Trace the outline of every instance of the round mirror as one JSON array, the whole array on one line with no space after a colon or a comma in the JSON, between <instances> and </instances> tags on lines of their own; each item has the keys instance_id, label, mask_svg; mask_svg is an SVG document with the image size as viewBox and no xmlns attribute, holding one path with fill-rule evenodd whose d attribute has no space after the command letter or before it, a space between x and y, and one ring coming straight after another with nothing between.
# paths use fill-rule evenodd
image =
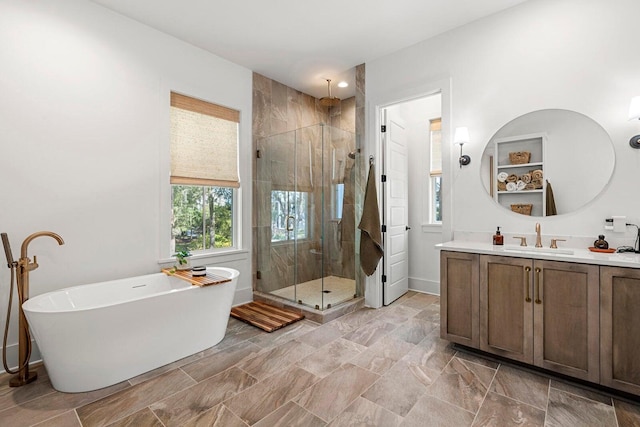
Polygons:
<instances>
[{"instance_id":1,"label":"round mirror","mask_svg":"<svg viewBox=\"0 0 640 427\"><path fill-rule=\"evenodd\" d=\"M532 112L518 117L505 125L491 138L483 154L481 164L481 178L487 192L499 205L519 214L535 216L550 216L574 212L588 203L601 193L611 178L614 169L615 155L612 142L607 132L591 118L573 111L557 109L547 109Z\"/></svg>"}]
</instances>

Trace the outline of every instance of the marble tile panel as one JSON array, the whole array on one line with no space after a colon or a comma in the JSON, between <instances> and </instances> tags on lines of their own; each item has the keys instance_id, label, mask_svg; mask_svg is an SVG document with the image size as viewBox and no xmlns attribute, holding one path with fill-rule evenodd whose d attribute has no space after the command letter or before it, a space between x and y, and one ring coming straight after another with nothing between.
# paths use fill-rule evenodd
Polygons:
<instances>
[{"instance_id":1,"label":"marble tile panel","mask_svg":"<svg viewBox=\"0 0 640 427\"><path fill-rule=\"evenodd\" d=\"M618 424L618 426L623 427L640 426L640 403L634 404L614 398L613 403Z\"/></svg>"},{"instance_id":2,"label":"marble tile panel","mask_svg":"<svg viewBox=\"0 0 640 427\"><path fill-rule=\"evenodd\" d=\"M314 347L319 348L341 337L343 333L337 326L331 323L327 323L319 327L314 330L303 335L297 338L297 341L305 343Z\"/></svg>"},{"instance_id":3,"label":"marble tile panel","mask_svg":"<svg viewBox=\"0 0 640 427\"><path fill-rule=\"evenodd\" d=\"M253 135L256 137L263 137L271 135L270 121L271 115L272 117L270 98L262 92L254 90L252 94L253 117L252 124Z\"/></svg>"},{"instance_id":4,"label":"marble tile panel","mask_svg":"<svg viewBox=\"0 0 640 427\"><path fill-rule=\"evenodd\" d=\"M304 335L314 330L319 326L315 323L306 320L302 320L294 323L270 333L257 335L256 337L249 339L249 341L263 348L271 348L286 343Z\"/></svg>"},{"instance_id":5,"label":"marble tile panel","mask_svg":"<svg viewBox=\"0 0 640 427\"><path fill-rule=\"evenodd\" d=\"M388 371L394 364L412 350L415 346L411 344L392 336L388 335L383 337L377 342L365 350L351 361L356 365L362 367L381 375Z\"/></svg>"},{"instance_id":6,"label":"marble tile panel","mask_svg":"<svg viewBox=\"0 0 640 427\"><path fill-rule=\"evenodd\" d=\"M420 310L402 305L394 305L396 304L383 308L384 312L380 316L384 321L400 325L406 322L412 318L420 312Z\"/></svg>"},{"instance_id":7,"label":"marble tile panel","mask_svg":"<svg viewBox=\"0 0 640 427\"><path fill-rule=\"evenodd\" d=\"M440 372L444 369L454 356L456 352L449 341L444 340L439 337L439 332L436 328L428 336L412 348L412 349L402 360L406 362L422 368L426 368Z\"/></svg>"},{"instance_id":8,"label":"marble tile panel","mask_svg":"<svg viewBox=\"0 0 640 427\"><path fill-rule=\"evenodd\" d=\"M414 316L416 319L420 319L428 321L438 325L440 324L440 303L433 303L422 310Z\"/></svg>"},{"instance_id":9,"label":"marble tile panel","mask_svg":"<svg viewBox=\"0 0 640 427\"><path fill-rule=\"evenodd\" d=\"M400 425L402 427L423 427L427 426L450 427L461 427L470 426L474 420L475 414L465 410L429 395L424 395L413 407Z\"/></svg>"},{"instance_id":10,"label":"marble tile panel","mask_svg":"<svg viewBox=\"0 0 640 427\"><path fill-rule=\"evenodd\" d=\"M437 325L428 321L419 319L412 318L395 329L392 333L393 336L412 344L417 344L427 337L431 332L437 329Z\"/></svg>"},{"instance_id":11,"label":"marble tile panel","mask_svg":"<svg viewBox=\"0 0 640 427\"><path fill-rule=\"evenodd\" d=\"M298 361L297 365L314 374L320 377L325 377L338 368L344 363L352 359L368 348L351 341L342 338L338 338L322 347L311 354Z\"/></svg>"},{"instance_id":12,"label":"marble tile panel","mask_svg":"<svg viewBox=\"0 0 640 427\"><path fill-rule=\"evenodd\" d=\"M394 427L399 426L402 421L401 417L362 397L358 397L354 402L328 425L331 427L366 426L377 426Z\"/></svg>"},{"instance_id":13,"label":"marble tile panel","mask_svg":"<svg viewBox=\"0 0 640 427\"><path fill-rule=\"evenodd\" d=\"M27 386L19 387L10 387L9 382L15 375L5 374L0 375L0 411L43 396L55 392L49 380L46 370L42 364L36 367L30 368L30 372L36 372L38 376L36 380Z\"/></svg>"},{"instance_id":14,"label":"marble tile panel","mask_svg":"<svg viewBox=\"0 0 640 427\"><path fill-rule=\"evenodd\" d=\"M499 368L491 385L490 391L519 401L535 407L542 410L546 410L549 388L549 379L545 377L526 371L502 364Z\"/></svg>"},{"instance_id":15,"label":"marble tile panel","mask_svg":"<svg viewBox=\"0 0 640 427\"><path fill-rule=\"evenodd\" d=\"M289 402L284 405L253 426L258 427L322 427L326 425L324 421L317 417L294 402Z\"/></svg>"},{"instance_id":16,"label":"marble tile panel","mask_svg":"<svg viewBox=\"0 0 640 427\"><path fill-rule=\"evenodd\" d=\"M397 326L391 323L388 323L378 319L373 319L372 321L345 335L344 338L357 343L368 347L372 345L381 338L395 330Z\"/></svg>"},{"instance_id":17,"label":"marble tile panel","mask_svg":"<svg viewBox=\"0 0 640 427\"><path fill-rule=\"evenodd\" d=\"M480 357L475 355L475 354L464 351L457 351L455 355L458 359L474 363L480 365L488 367L492 369L498 369L500 363L496 361L486 357Z\"/></svg>"},{"instance_id":18,"label":"marble tile panel","mask_svg":"<svg viewBox=\"0 0 640 427\"><path fill-rule=\"evenodd\" d=\"M305 370L295 366L284 370L283 372L259 382L256 386L244 391L225 401L225 405L245 422L251 425L254 424L317 382L320 378Z\"/></svg>"},{"instance_id":19,"label":"marble tile panel","mask_svg":"<svg viewBox=\"0 0 640 427\"><path fill-rule=\"evenodd\" d=\"M429 388L428 393L433 396L441 399L474 413L478 411L488 390L496 371L487 367L464 361L456 357L454 357L433 384Z\"/></svg>"},{"instance_id":20,"label":"marble tile panel","mask_svg":"<svg viewBox=\"0 0 640 427\"><path fill-rule=\"evenodd\" d=\"M288 91L287 86L279 82L272 80L271 88L272 92L271 97L271 120L281 120L286 122L288 114Z\"/></svg>"},{"instance_id":21,"label":"marble tile panel","mask_svg":"<svg viewBox=\"0 0 640 427\"><path fill-rule=\"evenodd\" d=\"M125 391L131 388L128 382L125 381L109 387L94 391L82 393L69 393L53 392L39 398L28 401L9 408L0 412L0 424L13 427L30 426L61 415L73 409L98 401L106 396L112 395L115 393Z\"/></svg>"},{"instance_id":22,"label":"marble tile panel","mask_svg":"<svg viewBox=\"0 0 640 427\"><path fill-rule=\"evenodd\" d=\"M582 426L592 426L615 427L617 424L615 416L615 412L612 406L586 399L554 388L550 388L546 421L545 426L551 427Z\"/></svg>"},{"instance_id":23,"label":"marble tile panel","mask_svg":"<svg viewBox=\"0 0 640 427\"><path fill-rule=\"evenodd\" d=\"M315 348L303 343L296 341L289 341L284 344L264 351L256 356L241 363L237 366L260 380L261 380L294 364L304 357L315 351Z\"/></svg>"},{"instance_id":24,"label":"marble tile panel","mask_svg":"<svg viewBox=\"0 0 640 427\"><path fill-rule=\"evenodd\" d=\"M219 404L207 411L184 423L183 427L247 427L247 424L245 423L236 415L225 406L223 404Z\"/></svg>"},{"instance_id":25,"label":"marble tile panel","mask_svg":"<svg viewBox=\"0 0 640 427\"><path fill-rule=\"evenodd\" d=\"M362 309L344 316L334 321L336 326L345 333L353 331L362 326L367 324L377 317L382 313L377 310L369 308L364 308Z\"/></svg>"},{"instance_id":26,"label":"marble tile panel","mask_svg":"<svg viewBox=\"0 0 640 427\"><path fill-rule=\"evenodd\" d=\"M75 411L71 410L63 414L34 425L34 427L81 427L81 424Z\"/></svg>"},{"instance_id":27,"label":"marble tile panel","mask_svg":"<svg viewBox=\"0 0 640 427\"><path fill-rule=\"evenodd\" d=\"M193 379L180 370L174 370L145 382L128 388L97 401L81 407L77 409L78 416L84 426L104 426L133 414L141 409L184 389L195 384Z\"/></svg>"},{"instance_id":28,"label":"marble tile panel","mask_svg":"<svg viewBox=\"0 0 640 427\"><path fill-rule=\"evenodd\" d=\"M181 369L196 381L200 382L205 379L213 376L241 362L258 354L262 348L250 342L246 341L221 351L202 358L196 361L183 366Z\"/></svg>"},{"instance_id":29,"label":"marble tile panel","mask_svg":"<svg viewBox=\"0 0 640 427\"><path fill-rule=\"evenodd\" d=\"M416 370L415 367L404 362L399 362L391 369L370 388L363 395L363 397L403 417L408 414L417 401L424 395L428 387L438 377L438 372L426 370Z\"/></svg>"},{"instance_id":30,"label":"marble tile panel","mask_svg":"<svg viewBox=\"0 0 640 427\"><path fill-rule=\"evenodd\" d=\"M240 369L234 367L183 390L151 405L150 408L166 427L179 426L188 420L199 415L256 383L256 379Z\"/></svg>"},{"instance_id":31,"label":"marble tile panel","mask_svg":"<svg viewBox=\"0 0 640 427\"><path fill-rule=\"evenodd\" d=\"M545 411L509 398L502 395L490 392L485 399L472 425L475 427L486 426L504 426L509 425L527 427L543 427L545 424Z\"/></svg>"},{"instance_id":32,"label":"marble tile panel","mask_svg":"<svg viewBox=\"0 0 640 427\"><path fill-rule=\"evenodd\" d=\"M253 71L252 79L253 83L253 90L257 90L269 96L271 95L271 90L272 80L267 77Z\"/></svg>"},{"instance_id":33,"label":"marble tile panel","mask_svg":"<svg viewBox=\"0 0 640 427\"><path fill-rule=\"evenodd\" d=\"M593 389L590 389L584 386L581 386L575 383L571 383L567 381L563 381L552 379L550 382L550 387L588 399L601 403L608 405L612 405L612 399L608 396Z\"/></svg>"},{"instance_id":34,"label":"marble tile panel","mask_svg":"<svg viewBox=\"0 0 640 427\"><path fill-rule=\"evenodd\" d=\"M165 427L162 423L156 416L149 408L145 408L123 419L109 425L109 427L137 427L141 426L150 427Z\"/></svg>"},{"instance_id":35,"label":"marble tile panel","mask_svg":"<svg viewBox=\"0 0 640 427\"><path fill-rule=\"evenodd\" d=\"M417 293L417 294L401 302L401 304L414 308L421 310L425 309L431 304L439 302L439 296L423 293Z\"/></svg>"},{"instance_id":36,"label":"marble tile panel","mask_svg":"<svg viewBox=\"0 0 640 427\"><path fill-rule=\"evenodd\" d=\"M325 421L330 421L338 415L345 409L361 394L371 386L379 377L378 375L349 363L347 363L302 393L294 401L315 415Z\"/></svg>"}]
</instances>

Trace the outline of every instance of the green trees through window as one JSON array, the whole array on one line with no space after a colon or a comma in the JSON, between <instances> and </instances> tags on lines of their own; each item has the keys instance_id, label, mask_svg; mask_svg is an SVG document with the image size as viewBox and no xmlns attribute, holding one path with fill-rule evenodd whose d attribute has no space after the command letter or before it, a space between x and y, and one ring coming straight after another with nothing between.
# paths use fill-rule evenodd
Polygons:
<instances>
[{"instance_id":1,"label":"green trees through window","mask_svg":"<svg viewBox=\"0 0 640 427\"><path fill-rule=\"evenodd\" d=\"M233 188L221 187L179 185L172 185L172 238L175 242L175 251L186 250L194 251L229 247L233 247L233 229L232 225L233 211Z\"/></svg>"}]
</instances>

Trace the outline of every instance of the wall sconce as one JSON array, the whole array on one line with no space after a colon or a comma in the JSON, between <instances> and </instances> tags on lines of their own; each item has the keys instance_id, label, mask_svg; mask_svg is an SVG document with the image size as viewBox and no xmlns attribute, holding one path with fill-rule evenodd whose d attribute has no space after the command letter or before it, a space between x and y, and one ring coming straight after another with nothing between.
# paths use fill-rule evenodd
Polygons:
<instances>
[{"instance_id":1,"label":"wall sconce","mask_svg":"<svg viewBox=\"0 0 640 427\"><path fill-rule=\"evenodd\" d=\"M460 154L459 161L460 167L470 164L471 160L469 156L462 154L462 148L464 144L470 142L469 133L467 127L456 127L454 135L454 143L460 145Z\"/></svg>"},{"instance_id":2,"label":"wall sconce","mask_svg":"<svg viewBox=\"0 0 640 427\"><path fill-rule=\"evenodd\" d=\"M631 101L629 111L629 120L640 119L640 96L634 96ZM632 148L639 149L640 147L640 135L635 135L630 139L629 143Z\"/></svg>"}]
</instances>

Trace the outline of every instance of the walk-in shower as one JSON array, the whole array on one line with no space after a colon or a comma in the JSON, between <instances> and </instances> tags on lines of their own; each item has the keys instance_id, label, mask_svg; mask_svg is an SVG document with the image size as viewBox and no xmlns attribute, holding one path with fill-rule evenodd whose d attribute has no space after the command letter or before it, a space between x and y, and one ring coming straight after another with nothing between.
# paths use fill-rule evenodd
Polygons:
<instances>
[{"instance_id":1,"label":"walk-in shower","mask_svg":"<svg viewBox=\"0 0 640 427\"><path fill-rule=\"evenodd\" d=\"M360 160L357 155L355 134L323 124L319 124L257 140L258 153L255 199L257 212L256 291L281 298L316 309L323 310L354 299L363 293L356 288L356 247L355 243L356 213L356 182Z\"/></svg>"}]
</instances>

